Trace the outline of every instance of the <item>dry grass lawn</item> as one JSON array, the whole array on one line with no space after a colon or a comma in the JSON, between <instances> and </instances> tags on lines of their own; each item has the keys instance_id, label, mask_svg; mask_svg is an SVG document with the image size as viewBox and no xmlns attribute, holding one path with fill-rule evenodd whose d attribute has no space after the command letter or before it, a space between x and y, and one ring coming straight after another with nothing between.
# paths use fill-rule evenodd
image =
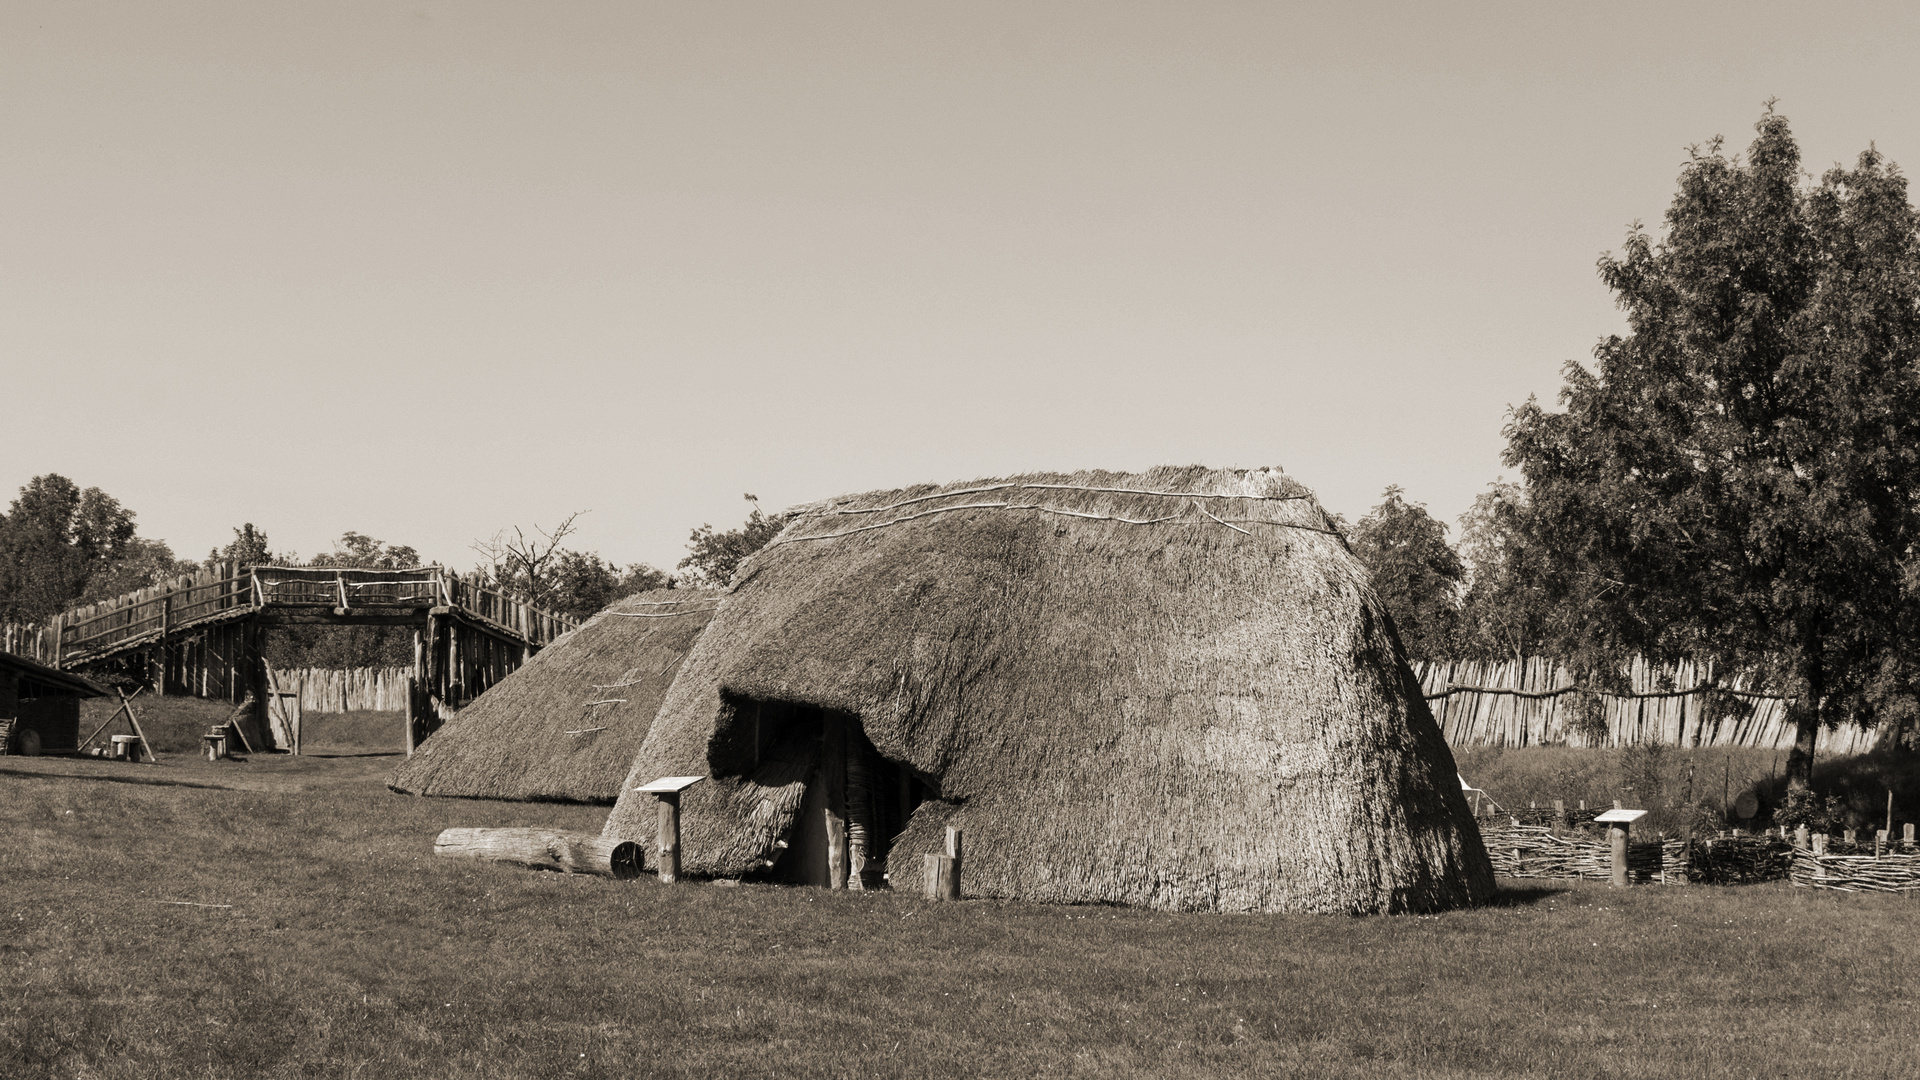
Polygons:
<instances>
[{"instance_id":1,"label":"dry grass lawn","mask_svg":"<svg viewBox=\"0 0 1920 1080\"><path fill-rule=\"evenodd\" d=\"M0 758L0 1074L9 1077L1256 1076L1591 1077L1918 1076L1920 1065L1920 901L1786 888L1515 888L1498 907L1421 919L1205 916L983 902L931 906L912 896L569 877L430 857L431 838L445 826L532 825L597 829L605 808L412 799L386 792L387 746L338 743L307 756L210 764L179 754L150 767L89 760Z\"/></svg>"}]
</instances>

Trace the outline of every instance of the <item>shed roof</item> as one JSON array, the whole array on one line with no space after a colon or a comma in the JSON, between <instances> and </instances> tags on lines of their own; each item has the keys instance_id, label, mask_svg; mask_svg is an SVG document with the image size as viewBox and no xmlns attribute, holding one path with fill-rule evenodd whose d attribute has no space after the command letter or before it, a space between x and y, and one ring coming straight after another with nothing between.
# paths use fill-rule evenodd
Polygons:
<instances>
[{"instance_id":1,"label":"shed roof","mask_svg":"<svg viewBox=\"0 0 1920 1080\"><path fill-rule=\"evenodd\" d=\"M80 675L53 668L11 653L0 651L0 668L10 668L24 675L70 690L83 697L106 697L109 692Z\"/></svg>"}]
</instances>

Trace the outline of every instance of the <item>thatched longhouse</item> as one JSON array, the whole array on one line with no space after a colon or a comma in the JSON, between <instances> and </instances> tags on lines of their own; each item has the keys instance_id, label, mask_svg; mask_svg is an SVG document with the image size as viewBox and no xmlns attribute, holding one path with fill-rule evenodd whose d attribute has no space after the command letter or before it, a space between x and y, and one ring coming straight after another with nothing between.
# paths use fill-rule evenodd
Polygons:
<instances>
[{"instance_id":1,"label":"thatched longhouse","mask_svg":"<svg viewBox=\"0 0 1920 1080\"><path fill-rule=\"evenodd\" d=\"M1241 912L1384 912L1430 910L1474 903L1492 895L1492 870L1459 788L1454 763L1409 673L1394 632L1361 567L1309 492L1280 472L1190 468L1049 474L866 494L805 507L776 540L745 564L682 669L636 758L627 788L664 775L710 775L683 797L683 862L688 873L725 877L759 874L817 883L826 877L823 811L845 815L856 885L891 867L900 887L918 887L922 854L939 851L945 825L965 830L964 893L974 896ZM654 815L647 796L627 792L609 816L606 834L653 845Z\"/></svg>"},{"instance_id":2,"label":"thatched longhouse","mask_svg":"<svg viewBox=\"0 0 1920 1080\"><path fill-rule=\"evenodd\" d=\"M654 590L622 599L538 652L531 660L482 694L419 747L388 783L393 790L421 795L611 803L685 656L712 616L718 595L705 590Z\"/></svg>"}]
</instances>

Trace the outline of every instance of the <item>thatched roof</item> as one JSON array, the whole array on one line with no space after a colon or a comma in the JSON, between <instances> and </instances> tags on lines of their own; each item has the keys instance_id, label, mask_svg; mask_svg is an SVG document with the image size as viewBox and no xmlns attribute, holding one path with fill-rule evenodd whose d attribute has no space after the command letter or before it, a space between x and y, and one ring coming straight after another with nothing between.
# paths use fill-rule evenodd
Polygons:
<instances>
[{"instance_id":1,"label":"thatched roof","mask_svg":"<svg viewBox=\"0 0 1920 1080\"><path fill-rule=\"evenodd\" d=\"M934 789L896 841L890 864L902 888L918 881L920 854L938 851L945 824L966 830L966 895L1232 911L1384 912L1446 908L1490 897L1492 870L1460 790L1455 768L1365 572L1308 491L1279 472L1187 468L1038 475L858 495L806 507L776 540L742 566L711 625L688 657L635 761L627 788L662 775L712 774L683 798L683 862L691 874L743 876L779 856L810 767L804 745L752 764L747 727L769 701L806 704L855 716L876 750ZM653 815L646 796L627 794L610 814L606 833L652 845Z\"/></svg>"},{"instance_id":2,"label":"thatched roof","mask_svg":"<svg viewBox=\"0 0 1920 1080\"><path fill-rule=\"evenodd\" d=\"M717 594L704 590L653 590L620 600L536 653L530 661L481 695L424 742L388 782L393 790L421 795L611 803L683 659L712 616Z\"/></svg>"}]
</instances>

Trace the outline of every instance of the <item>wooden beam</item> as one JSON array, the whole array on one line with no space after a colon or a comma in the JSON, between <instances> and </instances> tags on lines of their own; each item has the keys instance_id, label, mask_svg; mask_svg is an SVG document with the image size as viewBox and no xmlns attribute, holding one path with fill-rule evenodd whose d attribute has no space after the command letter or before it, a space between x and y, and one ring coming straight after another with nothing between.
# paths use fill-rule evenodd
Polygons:
<instances>
[{"instance_id":1,"label":"wooden beam","mask_svg":"<svg viewBox=\"0 0 1920 1080\"><path fill-rule=\"evenodd\" d=\"M408 614L355 614L339 615L331 613L280 611L269 609L257 617L261 626L269 628L310 625L363 626L423 626L429 618L423 612Z\"/></svg>"},{"instance_id":2,"label":"wooden beam","mask_svg":"<svg viewBox=\"0 0 1920 1080\"><path fill-rule=\"evenodd\" d=\"M135 734L137 735L146 753L148 762L157 764L157 758L141 727L136 714L131 705L131 698L123 692L116 690L121 700Z\"/></svg>"}]
</instances>

